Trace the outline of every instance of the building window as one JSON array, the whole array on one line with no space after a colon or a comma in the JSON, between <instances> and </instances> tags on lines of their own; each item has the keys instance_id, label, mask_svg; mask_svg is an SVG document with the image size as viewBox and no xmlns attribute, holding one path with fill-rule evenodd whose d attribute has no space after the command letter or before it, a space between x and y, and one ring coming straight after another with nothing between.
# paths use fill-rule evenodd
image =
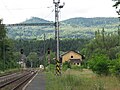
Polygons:
<instances>
[{"instance_id":1,"label":"building window","mask_svg":"<svg viewBox=\"0 0 120 90\"><path fill-rule=\"evenodd\" d=\"M70 57L73 58L73 56Z\"/></svg>"},{"instance_id":2,"label":"building window","mask_svg":"<svg viewBox=\"0 0 120 90\"><path fill-rule=\"evenodd\" d=\"M79 65L79 63L76 64Z\"/></svg>"}]
</instances>

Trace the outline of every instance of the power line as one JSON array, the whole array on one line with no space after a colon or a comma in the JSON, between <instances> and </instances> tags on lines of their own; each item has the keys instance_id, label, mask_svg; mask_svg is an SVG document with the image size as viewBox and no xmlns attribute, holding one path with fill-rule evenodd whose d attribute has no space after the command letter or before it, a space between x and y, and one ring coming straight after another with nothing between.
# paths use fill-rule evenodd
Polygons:
<instances>
[{"instance_id":1,"label":"power line","mask_svg":"<svg viewBox=\"0 0 120 90\"><path fill-rule=\"evenodd\" d=\"M54 8L48 15L43 18L45 18L49 17L54 11Z\"/></svg>"},{"instance_id":2,"label":"power line","mask_svg":"<svg viewBox=\"0 0 120 90\"><path fill-rule=\"evenodd\" d=\"M27 7L29 8L21 8L23 7L19 8L8 8L6 4L1 0L3 4L7 11L8 10L24 10L31 9L29 10L34 9L44 9L42 8L47 9L48 8L49 9L53 7L53 6L41 7L40 7L36 8L38 7L34 8L29 7L31 8Z\"/></svg>"},{"instance_id":3,"label":"power line","mask_svg":"<svg viewBox=\"0 0 120 90\"><path fill-rule=\"evenodd\" d=\"M26 23L22 23L20 24L4 24L7 26L54 26L56 24L52 23L28 23L24 24Z\"/></svg>"},{"instance_id":4,"label":"power line","mask_svg":"<svg viewBox=\"0 0 120 90\"><path fill-rule=\"evenodd\" d=\"M0 1L4 4L3 5L7 11L11 14L11 12L8 8L7 6L3 1L3 0Z\"/></svg>"}]
</instances>

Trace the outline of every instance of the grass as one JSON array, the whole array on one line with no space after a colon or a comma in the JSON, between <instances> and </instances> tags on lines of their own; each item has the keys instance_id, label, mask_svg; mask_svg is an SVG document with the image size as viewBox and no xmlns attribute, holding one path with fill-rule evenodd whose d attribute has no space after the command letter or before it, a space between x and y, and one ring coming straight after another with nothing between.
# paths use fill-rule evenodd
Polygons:
<instances>
[{"instance_id":1,"label":"grass","mask_svg":"<svg viewBox=\"0 0 120 90\"><path fill-rule=\"evenodd\" d=\"M3 71L5 72L1 71L0 72L0 76L6 75L7 74L11 74L12 73L21 71L23 69L18 68L20 69L17 68L15 69L11 69Z\"/></svg>"},{"instance_id":2,"label":"grass","mask_svg":"<svg viewBox=\"0 0 120 90\"><path fill-rule=\"evenodd\" d=\"M120 90L120 80L117 78L113 76L114 77L110 76L98 76L91 71L86 69L82 70L84 71L68 70L64 72L63 72L61 76L55 76L54 73L50 72L46 72L47 81L46 82L47 85L46 90Z\"/></svg>"}]
</instances>

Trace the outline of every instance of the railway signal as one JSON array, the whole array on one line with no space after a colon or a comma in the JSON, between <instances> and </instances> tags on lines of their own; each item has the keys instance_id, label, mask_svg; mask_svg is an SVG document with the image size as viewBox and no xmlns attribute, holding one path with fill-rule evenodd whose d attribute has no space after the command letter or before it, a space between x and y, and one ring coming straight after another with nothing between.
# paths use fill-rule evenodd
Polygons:
<instances>
[{"instance_id":1,"label":"railway signal","mask_svg":"<svg viewBox=\"0 0 120 90\"><path fill-rule=\"evenodd\" d=\"M24 50L22 49L21 48L20 53L23 54Z\"/></svg>"},{"instance_id":2,"label":"railway signal","mask_svg":"<svg viewBox=\"0 0 120 90\"><path fill-rule=\"evenodd\" d=\"M50 64L50 48L48 48L48 64Z\"/></svg>"},{"instance_id":3,"label":"railway signal","mask_svg":"<svg viewBox=\"0 0 120 90\"><path fill-rule=\"evenodd\" d=\"M50 48L48 48L48 54L50 54Z\"/></svg>"}]
</instances>

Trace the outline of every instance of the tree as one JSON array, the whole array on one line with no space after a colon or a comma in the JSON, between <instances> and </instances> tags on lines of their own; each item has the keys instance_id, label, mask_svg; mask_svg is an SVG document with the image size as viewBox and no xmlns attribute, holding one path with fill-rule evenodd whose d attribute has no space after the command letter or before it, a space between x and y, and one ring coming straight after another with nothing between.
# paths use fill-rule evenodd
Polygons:
<instances>
[{"instance_id":1,"label":"tree","mask_svg":"<svg viewBox=\"0 0 120 90\"><path fill-rule=\"evenodd\" d=\"M6 30L4 24L2 24L2 19L0 19L0 62L2 65L0 68L0 70L4 70L5 68L5 64L4 66L5 62L4 59L5 61L5 44Z\"/></svg>"},{"instance_id":2,"label":"tree","mask_svg":"<svg viewBox=\"0 0 120 90\"><path fill-rule=\"evenodd\" d=\"M87 55L86 56L86 57L90 57L88 59L92 56L92 54L96 53L99 54L105 54L109 56L109 59L112 59L110 60L118 58L116 56L116 55L120 50L119 37L120 37L117 31L117 33L108 33L103 30L105 29L102 29L101 33L100 31L96 31L95 34L95 38L90 41L91 42L86 45L86 49L83 49L87 52L83 54Z\"/></svg>"},{"instance_id":3,"label":"tree","mask_svg":"<svg viewBox=\"0 0 120 90\"><path fill-rule=\"evenodd\" d=\"M92 69L92 71L100 75L108 75L109 73L109 61L107 56L100 54L102 55L93 55L91 59L89 60L88 64L90 69Z\"/></svg>"},{"instance_id":4,"label":"tree","mask_svg":"<svg viewBox=\"0 0 120 90\"><path fill-rule=\"evenodd\" d=\"M2 20L0 18L0 53L1 51L0 56L3 60L3 51L4 41L6 40L4 40L6 36L6 30L4 24L2 24Z\"/></svg>"},{"instance_id":5,"label":"tree","mask_svg":"<svg viewBox=\"0 0 120 90\"><path fill-rule=\"evenodd\" d=\"M31 53L27 56L27 60L31 63L31 68L36 67L37 67L37 64L39 64L38 60L38 56L36 52L29 52Z\"/></svg>"}]
</instances>

